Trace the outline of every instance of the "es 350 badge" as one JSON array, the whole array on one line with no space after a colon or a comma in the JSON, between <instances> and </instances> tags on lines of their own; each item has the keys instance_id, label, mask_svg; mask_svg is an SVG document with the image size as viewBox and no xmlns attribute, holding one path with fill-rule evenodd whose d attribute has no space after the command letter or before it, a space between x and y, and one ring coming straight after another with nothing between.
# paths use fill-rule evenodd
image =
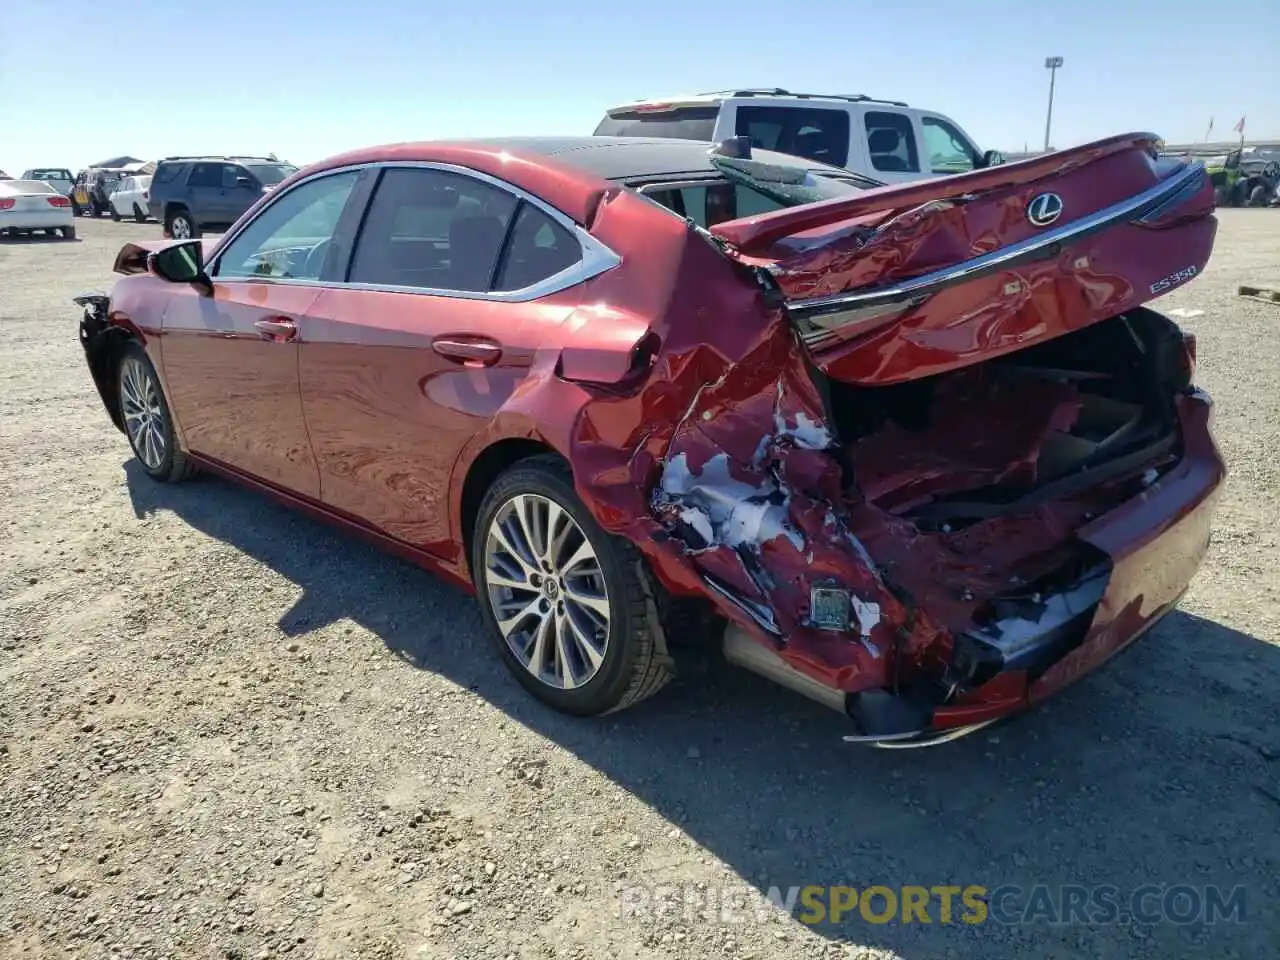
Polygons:
<instances>
[{"instance_id":1,"label":"es 350 badge","mask_svg":"<svg viewBox=\"0 0 1280 960\"><path fill-rule=\"evenodd\" d=\"M1193 265L1182 269L1151 284L1150 293L1156 294L1164 291L1174 286L1185 282L1197 275L1197 267Z\"/></svg>"}]
</instances>

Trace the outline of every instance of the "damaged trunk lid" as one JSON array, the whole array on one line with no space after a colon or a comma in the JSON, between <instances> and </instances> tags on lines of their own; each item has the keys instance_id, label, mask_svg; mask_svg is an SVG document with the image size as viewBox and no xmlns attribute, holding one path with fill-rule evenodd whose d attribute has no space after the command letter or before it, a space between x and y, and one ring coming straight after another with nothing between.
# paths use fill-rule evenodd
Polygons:
<instances>
[{"instance_id":1,"label":"damaged trunk lid","mask_svg":"<svg viewBox=\"0 0 1280 960\"><path fill-rule=\"evenodd\" d=\"M732 260L750 269L796 327L815 364L833 380L870 386L897 383L958 369L1044 342L1130 310L1199 274L1209 258L1216 228L1212 187L1201 165L1158 156L1155 134L1127 134L1044 156L958 176L869 190L850 198L824 200L800 172L760 163L744 155L713 155L713 162L727 177L803 205L714 225L709 230Z\"/></svg>"}]
</instances>

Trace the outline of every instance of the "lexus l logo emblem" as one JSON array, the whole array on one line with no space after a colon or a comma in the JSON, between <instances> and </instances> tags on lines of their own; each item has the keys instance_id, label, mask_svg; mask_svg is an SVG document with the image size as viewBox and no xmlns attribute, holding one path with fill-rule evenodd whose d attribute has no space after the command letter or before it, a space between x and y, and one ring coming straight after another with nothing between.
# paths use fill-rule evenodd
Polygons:
<instances>
[{"instance_id":1,"label":"lexus l logo emblem","mask_svg":"<svg viewBox=\"0 0 1280 960\"><path fill-rule=\"evenodd\" d=\"M1063 211L1063 202L1060 196L1054 193L1045 193L1034 198L1027 207L1026 214L1028 220L1034 227L1045 227L1056 221Z\"/></svg>"}]
</instances>

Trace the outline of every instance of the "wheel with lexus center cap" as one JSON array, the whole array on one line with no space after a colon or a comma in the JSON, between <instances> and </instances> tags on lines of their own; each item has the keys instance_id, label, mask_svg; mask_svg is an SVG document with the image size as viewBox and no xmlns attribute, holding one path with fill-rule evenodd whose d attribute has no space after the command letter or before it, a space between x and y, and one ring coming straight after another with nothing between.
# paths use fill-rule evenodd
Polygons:
<instances>
[{"instance_id":1,"label":"wheel with lexus center cap","mask_svg":"<svg viewBox=\"0 0 1280 960\"><path fill-rule=\"evenodd\" d=\"M563 712L585 716L600 715L628 707L658 691L671 678L671 663L657 625L656 588L635 546L602 530L574 492L570 471L560 458L548 454L521 461L498 478L487 492L478 513L471 544L472 572L483 617L501 658L523 686L542 701Z\"/></svg>"},{"instance_id":2,"label":"wheel with lexus center cap","mask_svg":"<svg viewBox=\"0 0 1280 960\"><path fill-rule=\"evenodd\" d=\"M117 371L117 386L121 421L133 452L146 473L153 478L165 482L178 482L188 479L197 472L195 465L178 446L171 415L155 370L144 349L137 342L131 342L124 348Z\"/></svg>"}]
</instances>

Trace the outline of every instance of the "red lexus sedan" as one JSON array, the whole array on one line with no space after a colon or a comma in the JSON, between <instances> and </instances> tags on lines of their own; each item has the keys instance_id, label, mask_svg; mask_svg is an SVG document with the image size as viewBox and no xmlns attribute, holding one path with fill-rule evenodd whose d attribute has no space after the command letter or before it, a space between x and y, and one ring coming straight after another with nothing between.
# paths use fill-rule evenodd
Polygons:
<instances>
[{"instance_id":1,"label":"red lexus sedan","mask_svg":"<svg viewBox=\"0 0 1280 960\"><path fill-rule=\"evenodd\" d=\"M1214 244L1213 190L1201 166L1158 157L1155 136L1138 133L964 175L887 187L812 162L756 150L743 138L719 144L601 137L403 144L347 153L299 172L257 203L221 240L126 244L111 295L85 294L80 340L106 408L150 477L172 483L206 468L367 536L476 592L498 654L528 691L559 710L592 716L630 706L664 686L681 646L716 643L726 657L845 713L854 740L901 746L940 742L1031 706L1123 649L1176 604L1202 559L1224 466L1209 433L1211 401L1193 385L1195 341L1145 304L1201 272Z\"/></svg>"}]
</instances>

